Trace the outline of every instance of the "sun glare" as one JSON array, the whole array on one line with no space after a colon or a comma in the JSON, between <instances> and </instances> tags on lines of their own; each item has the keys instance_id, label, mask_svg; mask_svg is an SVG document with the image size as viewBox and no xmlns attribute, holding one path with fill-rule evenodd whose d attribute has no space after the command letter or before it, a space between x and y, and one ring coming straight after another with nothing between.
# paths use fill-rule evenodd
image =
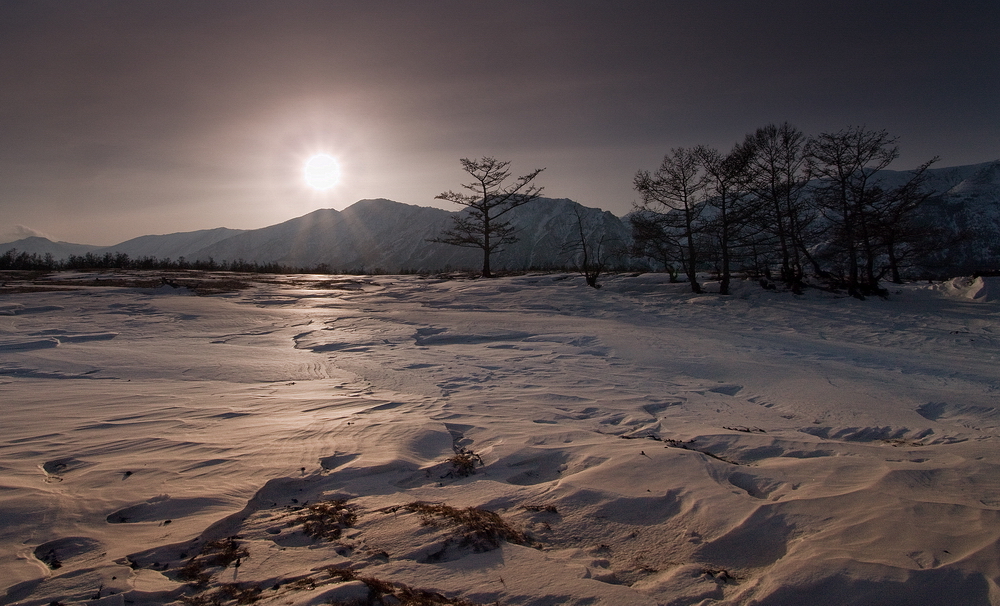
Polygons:
<instances>
[{"instance_id":1,"label":"sun glare","mask_svg":"<svg viewBox=\"0 0 1000 606\"><path fill-rule=\"evenodd\" d=\"M340 181L340 166L337 160L333 157L327 154L316 154L309 158L304 167L304 178L307 185L313 189L321 191L329 189L335 186Z\"/></svg>"}]
</instances>

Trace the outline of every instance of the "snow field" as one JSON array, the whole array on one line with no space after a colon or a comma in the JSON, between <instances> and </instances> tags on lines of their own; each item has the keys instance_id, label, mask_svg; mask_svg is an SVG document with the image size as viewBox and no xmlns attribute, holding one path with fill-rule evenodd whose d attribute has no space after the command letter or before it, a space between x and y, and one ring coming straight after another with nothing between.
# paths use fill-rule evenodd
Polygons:
<instances>
[{"instance_id":1,"label":"snow field","mask_svg":"<svg viewBox=\"0 0 1000 606\"><path fill-rule=\"evenodd\" d=\"M0 397L4 412L0 452L0 603L182 603L181 597L236 603L232 587L252 592L258 604L305 604L393 595L401 603L410 587L483 604L1000 604L1000 477L998 473L1000 309L990 297L967 294L996 288L994 283L899 286L888 300L859 301L814 290L801 298L741 284L735 296L693 295L659 275L611 276L599 292L563 273L484 280L434 280L408 276L331 280L329 276L279 278L226 294L199 297L184 289L77 287L73 290L5 294L0 301ZM443 514L429 514L413 503L495 512L517 534L489 540ZM299 519L320 504L341 501L355 517L335 538L310 536ZM454 460L469 453L473 474L463 475Z\"/></svg>"}]
</instances>

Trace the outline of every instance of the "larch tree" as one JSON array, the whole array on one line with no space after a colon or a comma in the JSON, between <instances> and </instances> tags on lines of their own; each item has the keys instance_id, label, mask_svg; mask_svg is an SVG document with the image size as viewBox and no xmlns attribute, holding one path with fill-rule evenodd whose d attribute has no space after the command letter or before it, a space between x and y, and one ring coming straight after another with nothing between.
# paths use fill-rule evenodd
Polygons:
<instances>
[{"instance_id":1,"label":"larch tree","mask_svg":"<svg viewBox=\"0 0 1000 606\"><path fill-rule=\"evenodd\" d=\"M574 256L574 263L588 285L596 289L602 288L597 281L609 264L609 258L615 254L621 254L625 247L616 239L611 238L598 227L585 220L580 206L575 206L571 209L575 217L576 231L569 238L562 248Z\"/></svg>"},{"instance_id":2,"label":"larch tree","mask_svg":"<svg viewBox=\"0 0 1000 606\"><path fill-rule=\"evenodd\" d=\"M711 215L705 223L707 232L713 237L719 257L720 294L728 296L735 254L744 246L754 224L752 218L756 211L751 198L752 167L751 163L752 149L745 145L737 145L726 155L713 148L701 146L694 149L705 175L707 197L705 202L711 209Z\"/></svg>"},{"instance_id":3,"label":"larch tree","mask_svg":"<svg viewBox=\"0 0 1000 606\"><path fill-rule=\"evenodd\" d=\"M901 267L910 256L921 254L925 255L946 243L948 238L939 227L919 223L915 221L918 209L931 197L931 191L926 187L927 171L933 163L939 161L937 157L927 161L911 172L910 179L898 186L884 191L881 195L874 198L868 209L873 230L886 255L887 268L891 281L898 284L902 282Z\"/></svg>"},{"instance_id":4,"label":"larch tree","mask_svg":"<svg viewBox=\"0 0 1000 606\"><path fill-rule=\"evenodd\" d=\"M752 149L751 161L754 178L751 184L755 195L761 201L765 228L773 237L780 257L780 276L785 285L798 292L804 279L802 257L809 257L804 231L813 220L803 194L807 185L805 146L806 136L799 130L786 122L779 125L771 124L757 129L754 133L747 135L744 145Z\"/></svg>"},{"instance_id":5,"label":"larch tree","mask_svg":"<svg viewBox=\"0 0 1000 606\"><path fill-rule=\"evenodd\" d=\"M637 215L650 217L665 233L676 230L679 234L679 252L693 292L701 294L702 290L697 278L698 257L695 239L702 228L699 219L704 207L704 192L706 185L706 177L696 150L675 147L665 156L660 167L653 173L639 170L634 179L634 187L641 195L642 203L636 207Z\"/></svg>"},{"instance_id":6,"label":"larch tree","mask_svg":"<svg viewBox=\"0 0 1000 606\"><path fill-rule=\"evenodd\" d=\"M517 241L514 228L509 218L502 218L510 211L539 197L543 188L531 183L544 168L539 168L508 183L510 161L501 161L491 157L484 157L478 160L463 158L461 162L463 169L472 176L472 181L461 186L472 193L449 191L439 194L436 198L464 206L468 210L454 215L452 225L431 241L463 247L480 248L483 253L482 277L492 277L491 264L491 255L501 250L503 246Z\"/></svg>"},{"instance_id":7,"label":"larch tree","mask_svg":"<svg viewBox=\"0 0 1000 606\"><path fill-rule=\"evenodd\" d=\"M846 280L849 294L859 298L879 292L878 281L874 268L877 245L875 227L871 221L871 205L884 193L877 177L877 172L885 168L900 155L895 139L884 130L868 130L857 126L834 133L822 133L808 142L806 153L810 176L818 181L814 191L814 198L822 212L835 229L835 239L843 254L848 274Z\"/></svg>"}]
</instances>

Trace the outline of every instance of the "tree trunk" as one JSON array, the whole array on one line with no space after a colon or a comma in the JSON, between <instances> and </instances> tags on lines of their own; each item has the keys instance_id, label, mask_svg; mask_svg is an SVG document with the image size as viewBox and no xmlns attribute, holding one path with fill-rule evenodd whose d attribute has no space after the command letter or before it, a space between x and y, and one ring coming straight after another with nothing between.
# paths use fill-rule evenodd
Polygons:
<instances>
[{"instance_id":1,"label":"tree trunk","mask_svg":"<svg viewBox=\"0 0 1000 606\"><path fill-rule=\"evenodd\" d=\"M688 252L688 264L687 271L692 290L695 294L700 294L702 291L697 279L696 270L697 265L696 260L694 245L689 237Z\"/></svg>"},{"instance_id":2,"label":"tree trunk","mask_svg":"<svg viewBox=\"0 0 1000 606\"><path fill-rule=\"evenodd\" d=\"M482 271L481 277L486 278L492 278L490 263L491 249L490 234L490 229L488 213L484 213L483 240L484 245L483 247L484 255Z\"/></svg>"},{"instance_id":3,"label":"tree trunk","mask_svg":"<svg viewBox=\"0 0 1000 606\"><path fill-rule=\"evenodd\" d=\"M728 238L724 237L722 244L721 254L722 258L722 267L720 287L720 295L728 295L731 280L730 263L730 255L728 247Z\"/></svg>"},{"instance_id":4,"label":"tree trunk","mask_svg":"<svg viewBox=\"0 0 1000 606\"><path fill-rule=\"evenodd\" d=\"M720 295L728 295L731 277L730 233L731 217L727 212L729 203L726 199L725 194L723 194L720 206L721 232L720 236L721 258L721 270Z\"/></svg>"},{"instance_id":5,"label":"tree trunk","mask_svg":"<svg viewBox=\"0 0 1000 606\"><path fill-rule=\"evenodd\" d=\"M702 290L698 282L696 273L697 265L696 253L694 239L694 233L693 224L691 216L692 210L686 207L685 212L687 243L688 253L688 262L687 271L692 290L695 294L701 294Z\"/></svg>"},{"instance_id":6,"label":"tree trunk","mask_svg":"<svg viewBox=\"0 0 1000 606\"><path fill-rule=\"evenodd\" d=\"M902 280L899 268L899 263L895 251L895 243L891 237L886 240L887 253L889 269L891 273L891 279L894 284L902 284Z\"/></svg>"}]
</instances>

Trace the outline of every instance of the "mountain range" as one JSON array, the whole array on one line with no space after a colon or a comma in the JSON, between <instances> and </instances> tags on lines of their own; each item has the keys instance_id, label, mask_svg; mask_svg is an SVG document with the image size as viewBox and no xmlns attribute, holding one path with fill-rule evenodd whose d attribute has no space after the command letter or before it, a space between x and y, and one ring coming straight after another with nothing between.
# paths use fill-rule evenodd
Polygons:
<instances>
[{"instance_id":1,"label":"mountain range","mask_svg":"<svg viewBox=\"0 0 1000 606\"><path fill-rule=\"evenodd\" d=\"M274 263L294 267L326 266L331 271L405 272L479 268L482 251L431 242L449 223L455 212L380 199L361 200L343 210L321 209L276 225L250 230L220 228L170 234L143 236L105 247L52 241L38 236L0 244L0 253L10 249L62 259L72 255L124 253L133 258L152 257L159 258ZM1000 160L980 164L928 170L927 186L934 194L923 210L927 220L963 237L960 242L940 252L950 273L1000 267ZM495 270L562 267L574 262L581 223L589 242L604 241L606 247L630 241L629 221L604 210L582 206L572 200L541 198L511 211L509 217L516 229L519 240L492 257ZM880 178L888 187L910 178L910 171L881 171Z\"/></svg>"},{"instance_id":2,"label":"mountain range","mask_svg":"<svg viewBox=\"0 0 1000 606\"><path fill-rule=\"evenodd\" d=\"M430 242L450 224L454 212L436 208L405 204L383 199L360 200L344 210L321 209L279 224L253 230L217 229L138 237L115 245L104 247L58 242L35 236L0 245L0 253L12 248L31 254L52 254L55 259L64 259L72 255L124 253L133 258L147 257L195 260L242 261L308 268L324 265L332 271L357 272L402 272L478 268L482 262L481 250ZM628 223L609 212L583 206L571 200L540 198L511 211L509 218L517 231L518 241L492 256L492 265L496 270L561 267L571 263L576 253L572 245L579 240L578 212L588 238L601 239L608 245L627 242L630 238Z\"/></svg>"}]
</instances>

